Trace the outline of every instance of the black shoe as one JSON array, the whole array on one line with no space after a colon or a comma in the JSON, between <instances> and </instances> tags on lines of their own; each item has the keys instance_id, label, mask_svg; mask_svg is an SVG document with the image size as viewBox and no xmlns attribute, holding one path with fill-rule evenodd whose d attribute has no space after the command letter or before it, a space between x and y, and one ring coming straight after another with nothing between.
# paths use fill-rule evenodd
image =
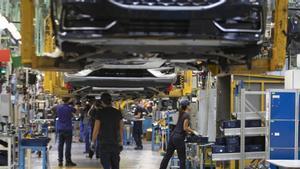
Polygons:
<instances>
[{"instance_id":1,"label":"black shoe","mask_svg":"<svg viewBox=\"0 0 300 169\"><path fill-rule=\"evenodd\" d=\"M58 165L59 167L63 167L63 162L59 162Z\"/></svg>"},{"instance_id":2,"label":"black shoe","mask_svg":"<svg viewBox=\"0 0 300 169\"><path fill-rule=\"evenodd\" d=\"M90 159L91 158L92 159L94 155L94 151L92 151L90 150L88 155Z\"/></svg>"},{"instance_id":3,"label":"black shoe","mask_svg":"<svg viewBox=\"0 0 300 169\"><path fill-rule=\"evenodd\" d=\"M71 161L69 162L67 162L65 166L68 167L73 167L78 165L76 164Z\"/></svg>"},{"instance_id":4,"label":"black shoe","mask_svg":"<svg viewBox=\"0 0 300 169\"><path fill-rule=\"evenodd\" d=\"M138 146L138 147L133 148L136 150L142 150L144 148L142 146Z\"/></svg>"}]
</instances>

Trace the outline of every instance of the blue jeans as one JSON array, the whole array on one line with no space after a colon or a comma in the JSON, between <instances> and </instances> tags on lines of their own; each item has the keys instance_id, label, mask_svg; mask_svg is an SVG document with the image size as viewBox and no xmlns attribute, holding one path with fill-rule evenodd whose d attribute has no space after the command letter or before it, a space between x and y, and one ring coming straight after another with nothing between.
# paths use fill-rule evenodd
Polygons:
<instances>
[{"instance_id":1,"label":"blue jeans","mask_svg":"<svg viewBox=\"0 0 300 169\"><path fill-rule=\"evenodd\" d=\"M85 149L85 152L89 152L90 148L90 144L91 132L91 128L90 124L83 124L84 132Z\"/></svg>"},{"instance_id":2,"label":"blue jeans","mask_svg":"<svg viewBox=\"0 0 300 169\"><path fill-rule=\"evenodd\" d=\"M71 162L71 153L72 137L72 130L62 130L58 131L59 133L59 137L58 154L59 158L58 159L59 162L63 162L63 158L64 144L66 144L65 155L66 162Z\"/></svg>"},{"instance_id":3,"label":"blue jeans","mask_svg":"<svg viewBox=\"0 0 300 169\"><path fill-rule=\"evenodd\" d=\"M84 125L82 121L80 121L80 140L82 140L83 142L84 138Z\"/></svg>"}]
</instances>

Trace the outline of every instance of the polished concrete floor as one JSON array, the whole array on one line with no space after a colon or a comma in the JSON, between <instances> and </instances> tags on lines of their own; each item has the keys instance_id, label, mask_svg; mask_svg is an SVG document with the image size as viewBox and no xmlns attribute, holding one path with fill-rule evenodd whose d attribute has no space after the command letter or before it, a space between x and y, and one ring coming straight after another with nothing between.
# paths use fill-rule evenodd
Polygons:
<instances>
[{"instance_id":1,"label":"polished concrete floor","mask_svg":"<svg viewBox=\"0 0 300 169\"><path fill-rule=\"evenodd\" d=\"M133 146L126 146L121 154L121 161L120 168L123 169L158 169L161 161L162 157L157 151L151 151L151 147L150 143L146 143L143 151L138 151L134 150ZM73 143L72 148L72 160L77 163L77 167L69 167L67 168L86 169L90 169L101 168L100 160L95 159L90 159L85 156L87 155L83 153L84 149L84 143ZM59 169L62 167L58 167L57 158L57 144L51 143L53 148L49 151L50 163L50 169ZM41 169L41 159L38 158L36 154L32 154L31 161L31 167L29 168L36 169ZM61 168L66 168L65 166Z\"/></svg>"}]
</instances>

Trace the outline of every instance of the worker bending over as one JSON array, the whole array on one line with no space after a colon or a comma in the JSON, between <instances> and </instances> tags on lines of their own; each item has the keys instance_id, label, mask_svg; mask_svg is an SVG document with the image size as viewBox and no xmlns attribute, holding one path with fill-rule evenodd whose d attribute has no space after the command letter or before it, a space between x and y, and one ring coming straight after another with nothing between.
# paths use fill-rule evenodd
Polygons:
<instances>
[{"instance_id":1,"label":"worker bending over","mask_svg":"<svg viewBox=\"0 0 300 169\"><path fill-rule=\"evenodd\" d=\"M186 154L185 141L184 141L187 134L188 133L194 133L194 130L190 128L190 114L189 116L190 108L189 106L190 104L189 100L182 100L180 103L179 117L175 128L171 134L170 139L170 140L167 147L167 151L161 163L160 168L161 169L166 169L168 165L169 161L173 155L175 150L177 151L178 157L180 161L180 169L185 169L186 167Z\"/></svg>"}]
</instances>

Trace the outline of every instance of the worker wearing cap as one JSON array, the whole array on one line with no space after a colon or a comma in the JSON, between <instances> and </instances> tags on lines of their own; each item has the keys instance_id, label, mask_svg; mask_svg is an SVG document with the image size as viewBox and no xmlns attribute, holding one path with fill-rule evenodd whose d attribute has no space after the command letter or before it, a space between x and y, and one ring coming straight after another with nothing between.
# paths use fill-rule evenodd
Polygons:
<instances>
[{"instance_id":1,"label":"worker wearing cap","mask_svg":"<svg viewBox=\"0 0 300 169\"><path fill-rule=\"evenodd\" d=\"M180 169L185 169L186 167L186 157L185 140L184 142L187 133L194 133L194 131L190 126L190 114L189 116L190 108L189 106L190 104L189 100L182 100L181 102L180 100L180 105L179 116L178 121L175 128L171 134L171 136L168 144L167 151L161 163L160 168L161 169L166 169L168 165L169 161L173 155L173 154L176 149L180 162Z\"/></svg>"},{"instance_id":2,"label":"worker wearing cap","mask_svg":"<svg viewBox=\"0 0 300 169\"><path fill-rule=\"evenodd\" d=\"M135 150L142 150L143 148L141 135L143 134L143 123L142 118L143 120L143 115L144 109L142 108L143 107L137 106L134 112L134 119L135 117L133 124L133 137L135 141L136 145Z\"/></svg>"},{"instance_id":3,"label":"worker wearing cap","mask_svg":"<svg viewBox=\"0 0 300 169\"><path fill-rule=\"evenodd\" d=\"M58 164L61 168L63 165L63 157L64 143L66 146L65 152L66 166L76 166L76 164L72 162L71 157L72 134L73 127L72 124L73 113L76 113L76 109L69 104L70 98L71 97L63 97L63 104L58 105L55 107L55 111L57 114L58 119L57 122L57 129L59 136L58 155L58 160L59 164Z\"/></svg>"},{"instance_id":4,"label":"worker wearing cap","mask_svg":"<svg viewBox=\"0 0 300 169\"><path fill-rule=\"evenodd\" d=\"M112 100L111 95L107 93L103 93L101 96L101 100L102 108L96 116L95 126L94 127L92 140L91 149L94 150L95 148L95 144L98 133L100 138L100 155L101 163L104 169L119 169L120 157L120 152L122 151L123 135L123 119L122 115L120 111L112 107Z\"/></svg>"}]
</instances>

